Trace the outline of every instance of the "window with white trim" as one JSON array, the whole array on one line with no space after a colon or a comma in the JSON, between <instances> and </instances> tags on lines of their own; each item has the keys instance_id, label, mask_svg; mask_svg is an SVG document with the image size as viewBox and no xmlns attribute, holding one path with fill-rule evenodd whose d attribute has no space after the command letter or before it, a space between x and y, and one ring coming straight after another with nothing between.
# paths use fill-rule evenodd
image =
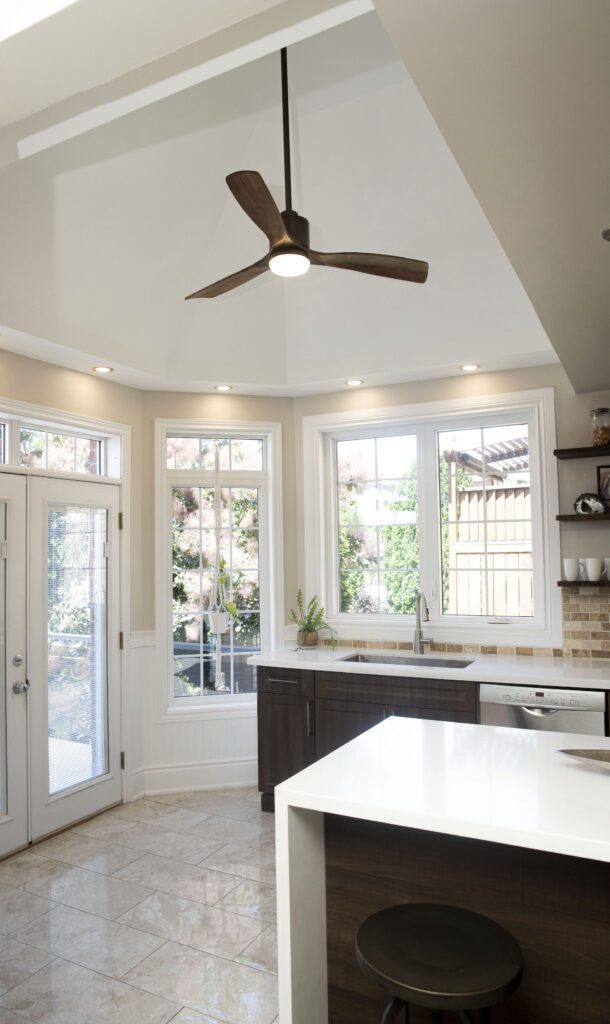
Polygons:
<instances>
[{"instance_id":1,"label":"window with white trim","mask_svg":"<svg viewBox=\"0 0 610 1024\"><path fill-rule=\"evenodd\" d=\"M170 708L206 707L252 699L256 691L256 669L248 664L248 658L271 644L273 605L270 531L274 515L271 505L272 437L267 431L247 433L227 426L216 432L165 428L162 432L163 459L162 484L169 594L166 600L170 658Z\"/></svg>"},{"instance_id":2,"label":"window with white trim","mask_svg":"<svg viewBox=\"0 0 610 1024\"><path fill-rule=\"evenodd\" d=\"M446 404L438 403L402 410L367 410L360 420L345 413L305 418L305 510L306 536L307 591L321 596L330 624L345 637L409 639L418 589L426 593L431 614L430 631L437 641L553 645L560 637L560 609L551 567L558 558L556 470L551 454L554 430L553 398L550 389L529 402L526 396L499 396L475 409L473 399L456 403L455 412ZM316 565L314 546L324 554Z\"/></svg>"},{"instance_id":3,"label":"window with white trim","mask_svg":"<svg viewBox=\"0 0 610 1024\"><path fill-rule=\"evenodd\" d=\"M87 431L62 422L49 419L29 418L14 414L6 414L0 423L0 464L32 472L41 471L48 475L74 475L119 478L121 474L121 440L116 434L105 433L103 429Z\"/></svg>"}]
</instances>

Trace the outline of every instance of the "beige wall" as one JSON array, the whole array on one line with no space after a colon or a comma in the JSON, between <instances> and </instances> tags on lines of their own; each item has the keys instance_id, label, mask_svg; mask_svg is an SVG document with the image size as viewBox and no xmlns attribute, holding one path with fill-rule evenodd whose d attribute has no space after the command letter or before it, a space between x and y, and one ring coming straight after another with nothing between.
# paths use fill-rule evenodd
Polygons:
<instances>
[{"instance_id":1,"label":"beige wall","mask_svg":"<svg viewBox=\"0 0 610 1024\"><path fill-rule=\"evenodd\" d=\"M298 582L303 576L300 509L302 502L301 472L302 420L304 415L387 406L554 386L556 393L558 444L563 447L590 443L589 410L597 405L610 405L610 391L576 396L560 366L552 366L372 388L294 399L188 394L140 391L98 378L0 351L0 396L130 425L132 432L132 511L130 524L132 547L132 631L154 630L154 418L167 418L278 421L283 427L284 538L286 602L290 608ZM610 556L610 544L604 527L575 525L562 528L563 554ZM561 464L559 473L561 510L570 511L575 496L583 490L595 490L595 460Z\"/></svg>"}]
</instances>

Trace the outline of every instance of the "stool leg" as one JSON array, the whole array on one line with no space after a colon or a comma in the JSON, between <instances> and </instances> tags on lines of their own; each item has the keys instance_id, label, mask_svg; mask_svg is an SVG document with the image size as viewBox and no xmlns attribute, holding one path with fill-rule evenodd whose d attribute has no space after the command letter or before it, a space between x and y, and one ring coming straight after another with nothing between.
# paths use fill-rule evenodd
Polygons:
<instances>
[{"instance_id":1,"label":"stool leg","mask_svg":"<svg viewBox=\"0 0 610 1024\"><path fill-rule=\"evenodd\" d=\"M481 1024L492 1024L492 1008L484 1008L481 1012Z\"/></svg>"},{"instance_id":2,"label":"stool leg","mask_svg":"<svg viewBox=\"0 0 610 1024\"><path fill-rule=\"evenodd\" d=\"M409 1009L408 1005L398 998L394 998L388 1004L385 1009L381 1020L381 1024L409 1024Z\"/></svg>"},{"instance_id":3,"label":"stool leg","mask_svg":"<svg viewBox=\"0 0 610 1024\"><path fill-rule=\"evenodd\" d=\"M433 1011L433 1019L436 1024L443 1024L444 1018L444 1011Z\"/></svg>"}]
</instances>

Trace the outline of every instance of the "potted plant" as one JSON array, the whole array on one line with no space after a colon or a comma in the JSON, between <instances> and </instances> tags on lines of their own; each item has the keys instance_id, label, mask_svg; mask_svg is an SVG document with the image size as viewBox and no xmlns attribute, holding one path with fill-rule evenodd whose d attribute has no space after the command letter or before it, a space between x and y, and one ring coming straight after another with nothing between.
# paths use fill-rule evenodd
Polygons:
<instances>
[{"instance_id":1,"label":"potted plant","mask_svg":"<svg viewBox=\"0 0 610 1024\"><path fill-rule=\"evenodd\" d=\"M237 621L238 615L236 604L228 599L229 583L229 578L225 561L221 559L214 577L208 613L210 634L220 635L227 632L232 621Z\"/></svg>"},{"instance_id":2,"label":"potted plant","mask_svg":"<svg viewBox=\"0 0 610 1024\"><path fill-rule=\"evenodd\" d=\"M291 621L295 623L298 631L297 636L298 646L317 646L319 630L324 629L330 631L332 647L336 645L335 632L324 619L325 610L320 605L319 598L315 594L305 607L302 589L298 589L296 600L296 610L291 608L290 615Z\"/></svg>"}]
</instances>

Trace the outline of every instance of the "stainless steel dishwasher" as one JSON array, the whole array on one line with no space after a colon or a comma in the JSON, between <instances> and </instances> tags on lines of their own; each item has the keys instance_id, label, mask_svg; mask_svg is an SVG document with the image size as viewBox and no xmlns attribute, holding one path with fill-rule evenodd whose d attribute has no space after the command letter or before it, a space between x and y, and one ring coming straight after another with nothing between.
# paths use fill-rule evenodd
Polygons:
<instances>
[{"instance_id":1,"label":"stainless steel dishwasher","mask_svg":"<svg viewBox=\"0 0 610 1024\"><path fill-rule=\"evenodd\" d=\"M557 732L566 732L605 736L605 692L600 690L583 690L553 689L491 684L480 684L480 718L481 724Z\"/></svg>"}]
</instances>

